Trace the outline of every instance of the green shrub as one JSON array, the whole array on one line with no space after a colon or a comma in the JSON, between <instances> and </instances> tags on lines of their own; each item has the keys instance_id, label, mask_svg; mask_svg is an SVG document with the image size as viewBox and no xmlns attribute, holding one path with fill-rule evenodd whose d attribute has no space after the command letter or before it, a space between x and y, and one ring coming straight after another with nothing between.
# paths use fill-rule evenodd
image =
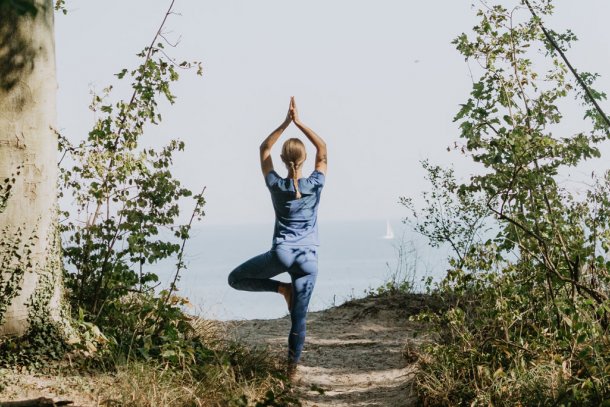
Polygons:
<instances>
[{"instance_id":1,"label":"green shrub","mask_svg":"<svg viewBox=\"0 0 610 407\"><path fill-rule=\"evenodd\" d=\"M190 325L181 308L185 300L175 296L176 283L185 267L183 255L193 220L203 216L203 192L195 196L170 173L174 154L184 149L184 142L171 140L162 148L154 148L143 139L146 127L157 125L162 119L158 108L159 98L173 103L175 99L170 87L180 77L177 70L199 66L186 62L178 63L167 56L158 32L151 46L146 48L139 54L142 63L134 70L123 69L117 76L121 81L131 77L132 94L128 101L108 102L113 87L104 90L104 96L94 95L91 107L97 118L93 128L85 139L75 145L60 135L60 149L63 154L60 164L60 196L69 196L76 206L63 212L65 218L62 224L63 249L67 266L65 283L67 294L79 331L90 338L79 342L82 351L97 347L94 342L106 342L117 359L151 359L181 365L201 350L187 340ZM150 269L152 264L172 257L176 258L175 278L170 287L160 292L157 288L158 275ZM193 198L194 209L189 223L179 225L180 206L186 198ZM90 330L98 327L105 339Z\"/></svg>"},{"instance_id":2,"label":"green shrub","mask_svg":"<svg viewBox=\"0 0 610 407\"><path fill-rule=\"evenodd\" d=\"M550 43L539 18L522 6L509 10L496 4L477 11L480 20L471 37L463 33L454 42L461 54L481 66L469 99L456 115L464 143L455 147L483 167L465 183L456 182L453 171L423 163L433 187L425 196L426 208L417 212L409 199L402 200L413 212L416 229L430 238L432 245L447 244L454 250L447 276L435 289L445 301L446 311L422 314L417 318L431 321L437 332L437 340L422 347L418 355L421 368L415 379L422 398L429 405L599 405L610 398L610 199L610 173L593 177L592 186L584 193L573 193L557 181L560 173L586 160L601 156L598 146L608 135L607 118L592 102L606 96L590 88L596 75L581 72L574 81L557 49L567 50L575 37L571 32L551 34L555 43ZM568 95L574 95L586 108L584 130L574 135L563 135L561 107ZM531 10L543 16L551 15L554 6L547 0L536 2Z\"/></svg>"}]
</instances>

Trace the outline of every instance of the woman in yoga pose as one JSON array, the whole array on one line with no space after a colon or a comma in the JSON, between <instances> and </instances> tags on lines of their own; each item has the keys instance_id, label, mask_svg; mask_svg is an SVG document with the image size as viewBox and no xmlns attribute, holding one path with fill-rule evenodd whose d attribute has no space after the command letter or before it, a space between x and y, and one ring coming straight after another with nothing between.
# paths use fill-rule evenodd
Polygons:
<instances>
[{"instance_id":1,"label":"woman in yoga pose","mask_svg":"<svg viewBox=\"0 0 610 407\"><path fill-rule=\"evenodd\" d=\"M288 373L292 375L300 358L306 334L306 317L308 305L314 286L317 274L317 249L319 244L318 237L317 214L318 207L327 169L327 151L325 142L313 131L300 121L294 98L292 97L287 115L283 123L264 140L260 147L261 168L270 193L275 213L275 225L271 249L267 252L252 258L239 266L230 273L227 281L235 289L249 291L264 291L277 292L285 297L291 317L291 328L289 336ZM306 151L303 142L296 138L287 139L282 147L281 158L288 170L288 176L282 179L274 169L271 154L271 148L292 121L316 147L315 170L306 178L302 178L302 167L306 157ZM291 278L291 283L283 283L271 278L283 272L288 272Z\"/></svg>"}]
</instances>

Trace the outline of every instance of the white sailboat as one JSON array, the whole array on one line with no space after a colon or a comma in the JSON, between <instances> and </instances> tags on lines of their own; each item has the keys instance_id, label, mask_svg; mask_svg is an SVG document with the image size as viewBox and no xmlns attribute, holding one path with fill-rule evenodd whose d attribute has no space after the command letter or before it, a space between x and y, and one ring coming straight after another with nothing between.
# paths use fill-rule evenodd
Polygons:
<instances>
[{"instance_id":1,"label":"white sailboat","mask_svg":"<svg viewBox=\"0 0 610 407\"><path fill-rule=\"evenodd\" d=\"M394 233L389 221L386 221L386 233L383 237L383 239L394 239Z\"/></svg>"}]
</instances>

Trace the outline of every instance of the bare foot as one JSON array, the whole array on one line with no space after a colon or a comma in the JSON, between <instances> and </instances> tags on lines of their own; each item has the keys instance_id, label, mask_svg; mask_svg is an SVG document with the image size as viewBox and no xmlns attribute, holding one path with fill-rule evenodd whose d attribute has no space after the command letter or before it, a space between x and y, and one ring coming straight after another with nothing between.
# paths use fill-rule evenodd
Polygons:
<instances>
[{"instance_id":1,"label":"bare foot","mask_svg":"<svg viewBox=\"0 0 610 407\"><path fill-rule=\"evenodd\" d=\"M278 288L278 293L282 294L284 297L288 307L289 312L291 312L292 302L292 284L290 283L280 283L279 287Z\"/></svg>"}]
</instances>

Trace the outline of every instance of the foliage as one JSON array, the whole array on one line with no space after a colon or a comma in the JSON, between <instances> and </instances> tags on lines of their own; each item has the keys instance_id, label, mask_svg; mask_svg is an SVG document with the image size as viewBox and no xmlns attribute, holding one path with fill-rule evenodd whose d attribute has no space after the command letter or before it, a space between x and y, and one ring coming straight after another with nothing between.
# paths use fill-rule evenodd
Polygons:
<instances>
[{"instance_id":1,"label":"foliage","mask_svg":"<svg viewBox=\"0 0 610 407\"><path fill-rule=\"evenodd\" d=\"M0 324L5 322L6 313L13 300L21 293L23 280L26 273L37 273L39 279L38 288L29 299L27 304L29 326L24 336L19 338L3 338L0 342L0 365L7 366L18 364L39 364L41 360L48 356L57 357L63 353L64 342L55 338L60 337L57 326L48 322L48 302L53 291L53 287L49 287L48 270L35 270L32 257L38 237L34 234L25 232L27 225L15 229L5 227L0 238L0 296ZM5 179L0 188L0 214L6 209L6 203L10 198L16 179L20 174L20 166L12 176Z\"/></svg>"},{"instance_id":2,"label":"foliage","mask_svg":"<svg viewBox=\"0 0 610 407\"><path fill-rule=\"evenodd\" d=\"M450 262L460 268L477 241L481 240L483 235L489 231L488 225L490 214L481 195L460 191L452 168L446 169L436 165L432 165L428 160L423 160L422 165L426 173L425 179L431 184L431 192L423 192L424 208L420 211L416 208L411 197L401 197L399 202L410 210L412 216L406 219L413 227L415 231L427 237L432 247L438 247L448 243L456 257Z\"/></svg>"},{"instance_id":3,"label":"foliage","mask_svg":"<svg viewBox=\"0 0 610 407\"><path fill-rule=\"evenodd\" d=\"M85 139L74 144L60 134L60 196L71 199L73 205L62 213L65 218L61 223L64 255L67 266L65 280L76 328L82 338L72 344L76 351L87 356L95 356L100 363L127 361L132 359L151 360L182 367L188 363L205 363L207 350L189 340L189 317L182 311L186 301L172 294L184 266L183 255L193 220L203 217L204 193L195 195L170 173L175 153L184 150L184 142L171 140L161 148L152 147L144 138L146 128L162 122L159 104L163 99L173 105L176 99L170 87L179 77L178 70L196 68L201 75L200 63L176 62L164 51L162 28L171 12L171 7L150 46L137 55L142 59L140 65L134 70L123 69L116 75L119 80L131 79L132 94L129 100L110 101L112 86L105 89L103 95L94 94L90 108L96 116L95 124ZM172 257L177 258L174 281L168 290L157 293L159 275L149 270L152 264ZM185 224L177 224L181 206L186 198L193 199L194 207L190 221Z\"/></svg>"},{"instance_id":4,"label":"foliage","mask_svg":"<svg viewBox=\"0 0 610 407\"><path fill-rule=\"evenodd\" d=\"M24 231L20 228L14 231L6 227L2 231L2 237L0 237L0 270L3 270L0 274L0 325L4 322L5 314L12 300L18 295L21 290L21 282L26 271L31 271L32 266L31 261L32 247L34 243L35 236L24 237ZM2 184L0 184L0 215L6 208L6 204L11 195L17 177L20 173L20 168L17 169L14 175L3 180Z\"/></svg>"},{"instance_id":5,"label":"foliage","mask_svg":"<svg viewBox=\"0 0 610 407\"><path fill-rule=\"evenodd\" d=\"M65 4L65 0L55 0L54 3L54 7L56 11L61 11L65 16L68 12Z\"/></svg>"},{"instance_id":6,"label":"foliage","mask_svg":"<svg viewBox=\"0 0 610 407\"><path fill-rule=\"evenodd\" d=\"M7 8L13 10L20 15L29 15L35 17L39 11L39 9L34 0L0 0L0 8ZM67 14L67 10L65 6L65 0L53 0L53 6L56 11L60 11L64 14Z\"/></svg>"},{"instance_id":7,"label":"foliage","mask_svg":"<svg viewBox=\"0 0 610 407\"><path fill-rule=\"evenodd\" d=\"M168 369L166 363L156 364L152 362L135 362L119 365L115 374L116 380L114 384L100 392L101 399L112 405L141 406L183 406L206 405L247 406L296 406L300 405L284 375L284 367L278 354L272 354L266 349L256 349L228 340L227 326L214 321L204 320L195 318L190 321L191 327L190 339L194 342L199 342L201 347L208 350L205 362L195 363L183 368Z\"/></svg>"},{"instance_id":8,"label":"foliage","mask_svg":"<svg viewBox=\"0 0 610 407\"><path fill-rule=\"evenodd\" d=\"M24 231L20 228L10 234L9 228L5 228L2 232L2 238L0 238L0 270L3 270L0 274L0 325L4 322L5 314L11 302L20 292L24 274L27 272L32 272L32 248L36 237L33 234L28 237L24 236Z\"/></svg>"},{"instance_id":9,"label":"foliage","mask_svg":"<svg viewBox=\"0 0 610 407\"><path fill-rule=\"evenodd\" d=\"M44 267L36 267L32 256L38 236L31 234L26 240L23 229L19 228L11 234L5 234L4 242L9 241L9 245L0 243L0 255L2 259L2 266L6 273L2 277L2 287L3 301L1 306L3 314L14 297L21 293L21 287L25 273L35 273L37 277L36 287L26 301L24 306L27 310L27 328L23 335L15 337L4 337L0 343L0 366L7 367L30 367L41 368L45 367L47 361L60 359L70 347L68 338L72 330L67 321L64 309L50 309L58 283L61 284L61 273L56 272L61 269L59 253L59 239L56 228L52 229L48 236L49 243L47 257L43 263Z\"/></svg>"},{"instance_id":10,"label":"foliage","mask_svg":"<svg viewBox=\"0 0 610 407\"><path fill-rule=\"evenodd\" d=\"M6 8L14 10L17 14L22 15L26 15L28 14L32 16L36 16L38 10L33 0L0 0L0 8Z\"/></svg>"},{"instance_id":11,"label":"foliage","mask_svg":"<svg viewBox=\"0 0 610 407\"><path fill-rule=\"evenodd\" d=\"M207 349L206 360L183 367L172 365L154 360L133 360L128 363L116 363L110 370L91 369L89 365L81 365L84 359L78 355L70 354L70 361L47 363L43 366L38 365L33 369L16 368L0 369L0 391L5 399L23 398L40 392L40 380L44 380L46 389L52 389L65 399L80 399L80 405L129 406L169 406L173 407L208 406L298 406L292 386L285 379L283 362L284 352L271 353L267 348L253 348L230 340L230 325L216 321L191 318L190 341L200 342L200 347ZM92 355L100 355L98 350Z\"/></svg>"},{"instance_id":12,"label":"foliage","mask_svg":"<svg viewBox=\"0 0 610 407\"><path fill-rule=\"evenodd\" d=\"M14 175L11 177L5 178L0 186L0 213L4 212L6 208L6 204L11 194L11 192L16 180ZM17 171L15 175L19 175L19 171Z\"/></svg>"},{"instance_id":13,"label":"foliage","mask_svg":"<svg viewBox=\"0 0 610 407\"><path fill-rule=\"evenodd\" d=\"M459 52L480 67L480 78L474 79L471 94L456 116L464 143L459 149L483 168L463 184L456 184L451 173L425 164L433 187L422 217L415 220L418 229L431 238L432 244L449 243L456 253L446 278L436 287L450 305L446 312L421 314L419 318L433 321L438 331L438 341L422 348L419 357L421 369L416 379L422 396L429 405L468 404L472 405L539 404L597 404L610 397L610 341L608 329L610 313L610 198L610 173L594 177L593 185L584 193L571 192L557 180L562 172L600 154L598 144L606 139L605 121L575 80L568 76L566 67L542 32L539 18L530 16L524 6L510 10L485 3L478 13L480 21L471 36L462 33L454 42ZM585 118L591 123L576 135L567 135L560 125L565 98L574 95L586 108ZM576 37L569 32L552 35L562 49L567 50ZM551 2L546 0L533 4L539 15L548 16L554 11ZM596 75L581 72L581 77L590 87ZM479 233L481 222L486 221L491 238ZM603 92L591 91L595 98L605 99Z\"/></svg>"}]
</instances>

